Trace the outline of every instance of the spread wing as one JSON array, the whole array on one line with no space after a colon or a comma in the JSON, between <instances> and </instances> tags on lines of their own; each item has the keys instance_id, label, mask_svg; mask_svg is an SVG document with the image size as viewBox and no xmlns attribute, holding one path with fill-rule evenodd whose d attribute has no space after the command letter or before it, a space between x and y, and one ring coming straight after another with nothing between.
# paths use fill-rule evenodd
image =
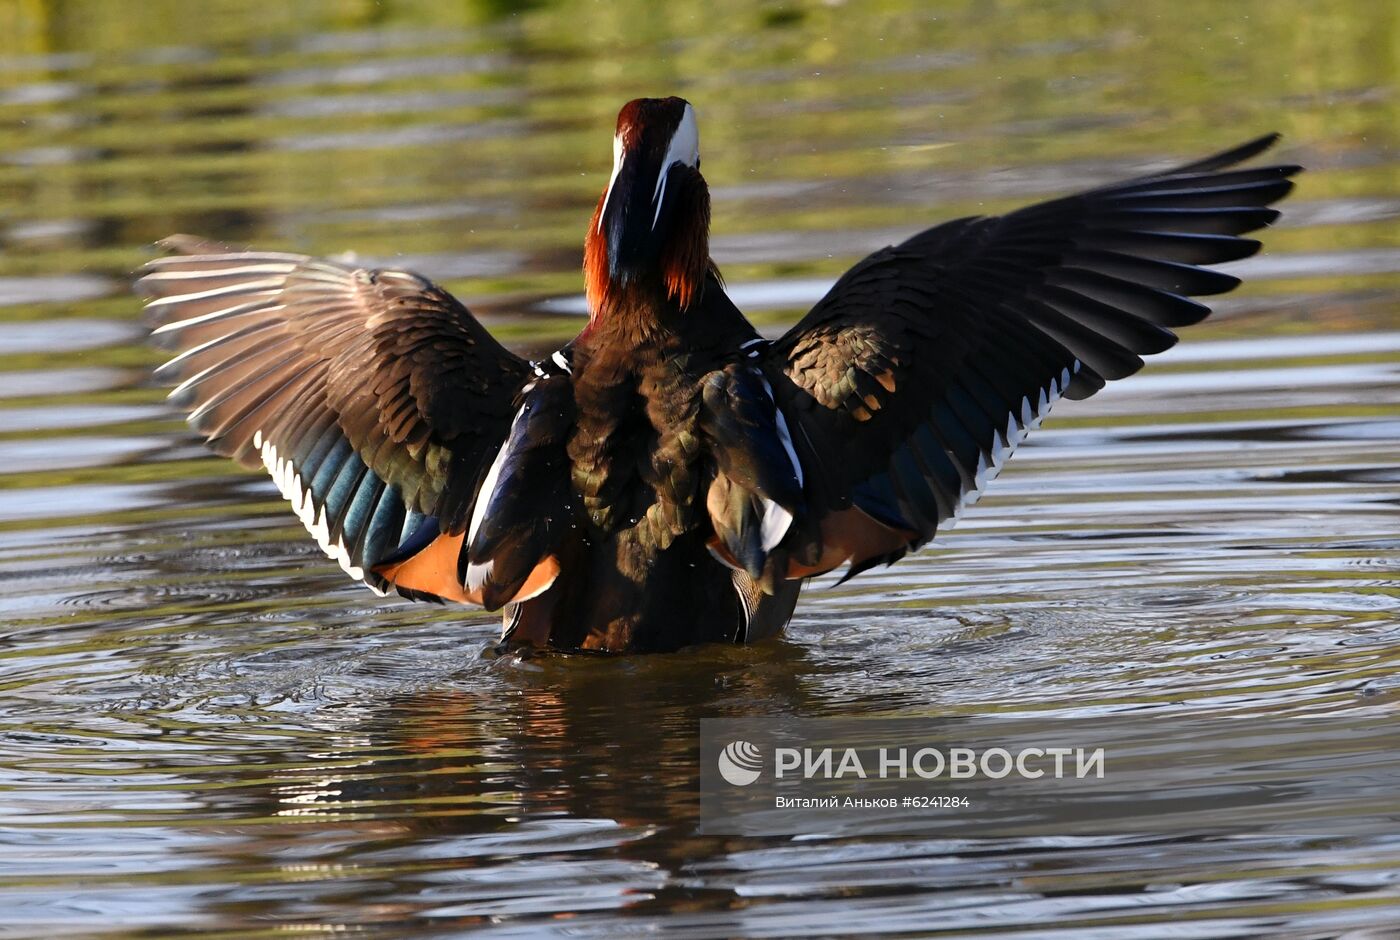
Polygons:
<instances>
[{"instance_id":1,"label":"spread wing","mask_svg":"<svg viewBox=\"0 0 1400 940\"><path fill-rule=\"evenodd\" d=\"M851 575L924 543L975 499L1014 449L1060 397L1083 398L1142 367L1142 358L1175 344L1174 329L1201 321L1210 310L1190 297L1228 292L1238 279L1203 267L1252 255L1260 243L1240 236L1270 224L1278 214L1267 206L1289 193L1297 166L1230 169L1274 144L1276 134L1177 169L1030 206L1004 216L964 218L933 228L871 255L847 272L809 314L770 348L764 363L806 473L808 503L821 518L820 545L795 549L787 575L804 576L850 562Z\"/></svg>"},{"instance_id":2,"label":"spread wing","mask_svg":"<svg viewBox=\"0 0 1400 940\"><path fill-rule=\"evenodd\" d=\"M406 596L479 602L464 586L465 554L461 547L477 492L511 425L517 394L531 374L529 364L500 346L460 303L434 284L408 271L372 270L294 254L236 251L186 236L175 236L161 244L177 254L153 260L143 270L136 289L147 296L156 339L179 351L156 375L177 385L170 398L189 411L189 421L214 450L247 466L264 465L317 542L352 575L381 593L394 586Z\"/></svg>"}]
</instances>

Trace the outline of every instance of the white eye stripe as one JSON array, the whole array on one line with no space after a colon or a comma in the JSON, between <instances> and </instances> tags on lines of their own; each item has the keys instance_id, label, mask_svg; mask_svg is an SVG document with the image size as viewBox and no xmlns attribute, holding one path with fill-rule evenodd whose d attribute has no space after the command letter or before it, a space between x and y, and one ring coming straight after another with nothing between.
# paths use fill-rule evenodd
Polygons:
<instances>
[{"instance_id":1,"label":"white eye stripe","mask_svg":"<svg viewBox=\"0 0 1400 940\"><path fill-rule=\"evenodd\" d=\"M678 163L698 168L699 158L698 129L693 108L687 102L679 123L668 144L666 152L660 164L653 202L655 208L653 230L658 223L670 168ZM604 218L610 204L616 182L624 165L626 155L624 150L622 133L614 135L614 163L599 216L597 231L602 232Z\"/></svg>"},{"instance_id":2,"label":"white eye stripe","mask_svg":"<svg viewBox=\"0 0 1400 940\"><path fill-rule=\"evenodd\" d=\"M610 179L607 187L602 209L599 214L598 231L602 231L603 222L613 191L614 186L622 168L624 157L622 136L620 132L615 135L613 148L614 156L614 163Z\"/></svg>"},{"instance_id":3,"label":"white eye stripe","mask_svg":"<svg viewBox=\"0 0 1400 940\"><path fill-rule=\"evenodd\" d=\"M691 167L696 167L699 161L698 129L693 108L687 102L680 121L668 144L666 153L661 163L657 184L653 198L655 209L653 230L659 222L659 218L670 168L678 162Z\"/></svg>"}]
</instances>

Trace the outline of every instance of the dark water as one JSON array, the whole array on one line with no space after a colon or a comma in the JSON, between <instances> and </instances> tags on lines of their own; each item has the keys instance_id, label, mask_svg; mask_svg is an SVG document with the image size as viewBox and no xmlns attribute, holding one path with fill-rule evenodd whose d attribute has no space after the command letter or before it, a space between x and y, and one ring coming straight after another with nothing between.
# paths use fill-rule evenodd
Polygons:
<instances>
[{"instance_id":1,"label":"dark water","mask_svg":"<svg viewBox=\"0 0 1400 940\"><path fill-rule=\"evenodd\" d=\"M1395 721L1400 695L1400 167L1400 7L1372 2L907 3L540 3L519 14L504 2L123 3L19 1L0 7L0 926L10 936L214 934L241 937L326 933L712 937L892 933L1094 938L1391 936L1400 919L1400 809L1337 802L1332 814L1382 819L1363 835L1226 832L1206 815L1197 831L1090 838L725 838L697 836L696 728L702 716L1016 716L1033 725L1154 708L1176 720L1219 715L1320 716L1364 730ZM164 408L126 278L152 240L178 230L267 247L392 259L446 282L513 343L550 342L575 330L581 233L609 168L612 118L623 100L677 92L695 101L715 204L715 252L742 306L776 330L859 255L938 219L999 209L1280 129L1284 156L1310 167L1262 256L1234 266L1248 284L1148 372L1083 404L1065 403L955 531L896 568L809 591L785 641L750 649L706 648L666 657L489 662L478 657L497 629L489 615L374 600L317 553L263 480L205 455ZM1319 790L1376 758L1361 743L1316 768ZM1217 743L1194 758L1228 774L1233 753Z\"/></svg>"}]
</instances>

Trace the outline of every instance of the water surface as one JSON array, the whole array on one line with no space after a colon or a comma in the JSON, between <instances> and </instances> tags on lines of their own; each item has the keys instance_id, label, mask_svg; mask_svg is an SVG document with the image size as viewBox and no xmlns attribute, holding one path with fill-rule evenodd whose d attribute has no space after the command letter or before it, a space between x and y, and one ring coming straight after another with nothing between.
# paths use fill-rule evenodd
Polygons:
<instances>
[{"instance_id":1,"label":"water surface","mask_svg":"<svg viewBox=\"0 0 1400 940\"><path fill-rule=\"evenodd\" d=\"M1400 821L1339 798L1335 813L1390 819L1362 834L1227 831L1205 813L1196 831L1067 838L725 838L697 836L696 727L707 716L999 716L1050 730L1063 720L1157 709L1174 720L1223 715L1320 716L1364 730L1395 721L1400 666L1400 178L1396 8L1361 2L918 3L610 3L248 2L119 4L36 0L0 8L0 838L0 933L150 936L200 930L237 938L354 929L374 935L763 936L880 933L1070 937L1376 936L1400 923ZM496 662L479 657L498 629L491 615L376 600L318 554L264 479L205 454L164 407L127 279L157 237L189 230L230 242L406 264L446 283L517 347L544 347L578 329L581 234L609 169L612 117L625 99L672 92L695 101L714 198L714 251L742 307L776 333L860 255L940 219L1002 209L1280 130L1284 157L1310 167L1262 255L1231 267L1248 281L1176 350L1087 403L1063 403L958 527L895 568L809 589L785 640L750 649L702 648L667 657ZM1338 783L1378 756L1359 745L1316 769L1315 787ZM1194 757L1230 774L1229 746Z\"/></svg>"}]
</instances>

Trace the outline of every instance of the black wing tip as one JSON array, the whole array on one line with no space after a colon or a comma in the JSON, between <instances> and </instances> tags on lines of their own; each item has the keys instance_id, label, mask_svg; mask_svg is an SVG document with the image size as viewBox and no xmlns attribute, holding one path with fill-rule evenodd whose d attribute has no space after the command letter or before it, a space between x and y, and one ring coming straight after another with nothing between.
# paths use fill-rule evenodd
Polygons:
<instances>
[{"instance_id":1,"label":"black wing tip","mask_svg":"<svg viewBox=\"0 0 1400 940\"><path fill-rule=\"evenodd\" d=\"M1238 146L1235 150L1241 152L1237 160L1244 160L1270 149L1282 139L1282 132L1273 131Z\"/></svg>"},{"instance_id":2,"label":"black wing tip","mask_svg":"<svg viewBox=\"0 0 1400 940\"><path fill-rule=\"evenodd\" d=\"M1238 243L1238 249L1236 255L1227 260L1242 260L1256 255L1262 250L1263 244L1259 239L1239 237L1234 240ZM1225 263L1223 262L1209 262L1212 263Z\"/></svg>"},{"instance_id":3,"label":"black wing tip","mask_svg":"<svg viewBox=\"0 0 1400 940\"><path fill-rule=\"evenodd\" d=\"M1225 166L1243 162L1256 156L1272 148L1281 140L1282 136L1280 132L1270 132L1207 158L1200 162L1215 162Z\"/></svg>"},{"instance_id":4,"label":"black wing tip","mask_svg":"<svg viewBox=\"0 0 1400 940\"><path fill-rule=\"evenodd\" d=\"M1271 132L1241 144L1199 160L1175 168L1161 175L1177 175L1185 173L1211 172L1227 168L1246 161L1270 149L1282 139L1282 134L1278 132ZM1287 170L1281 175L1290 176L1302 170L1300 165L1279 166L1278 170Z\"/></svg>"},{"instance_id":5,"label":"black wing tip","mask_svg":"<svg viewBox=\"0 0 1400 940\"><path fill-rule=\"evenodd\" d=\"M1244 282L1240 277L1220 272L1212 272L1217 274L1220 279L1217 284L1210 289L1196 292L1190 296L1218 296L1232 292ZM1191 322L1180 324L1184 326L1193 325L1207 318L1212 312L1207 304L1200 304L1202 312L1199 318Z\"/></svg>"}]
</instances>

